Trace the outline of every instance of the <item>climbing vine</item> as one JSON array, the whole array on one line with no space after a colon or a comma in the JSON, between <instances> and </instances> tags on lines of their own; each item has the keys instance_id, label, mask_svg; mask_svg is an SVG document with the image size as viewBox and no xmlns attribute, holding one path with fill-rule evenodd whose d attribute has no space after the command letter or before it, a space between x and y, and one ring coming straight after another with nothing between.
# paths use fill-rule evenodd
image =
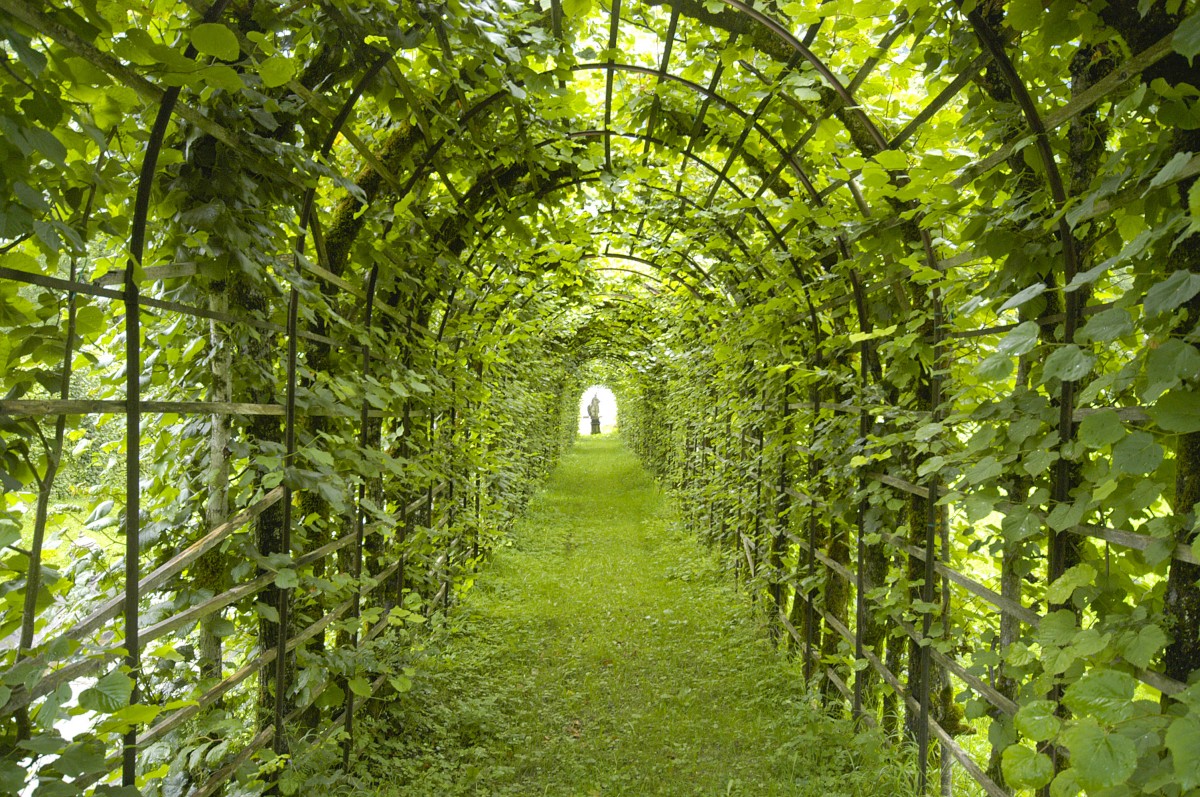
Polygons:
<instances>
[{"instance_id":1,"label":"climbing vine","mask_svg":"<svg viewBox=\"0 0 1200 797\"><path fill-rule=\"evenodd\" d=\"M999 793L1190 795L1199 787L1200 556L1195 505L1200 501L1200 270L1196 245L1199 16L1184 0L1034 1L754 3L685 0L306 4L0 0L0 311L3 619L0 625L0 783L7 792L212 794L231 781L259 791L311 747L350 737L362 702L412 685L404 654L461 594L573 435L580 392L594 380L612 385L621 405L621 434L676 496L691 531L720 549L782 650L803 657L813 693L918 745L923 779Z\"/></svg>"}]
</instances>

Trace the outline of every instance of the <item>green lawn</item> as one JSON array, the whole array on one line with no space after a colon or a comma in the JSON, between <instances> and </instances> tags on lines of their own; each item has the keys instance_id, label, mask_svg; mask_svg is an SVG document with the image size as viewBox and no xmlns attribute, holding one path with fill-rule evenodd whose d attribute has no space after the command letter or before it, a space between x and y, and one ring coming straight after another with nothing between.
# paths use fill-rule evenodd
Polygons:
<instances>
[{"instance_id":1,"label":"green lawn","mask_svg":"<svg viewBox=\"0 0 1200 797\"><path fill-rule=\"evenodd\" d=\"M428 658L412 692L393 698L364 723L353 776L354 791L387 795L811 795L824 797L913 793L911 780L875 734L856 733L849 723L827 717L809 703L797 667L776 653L711 556L684 537L662 492L614 436L583 437L565 459L512 536L512 545L496 554L459 610L438 656Z\"/></svg>"}]
</instances>

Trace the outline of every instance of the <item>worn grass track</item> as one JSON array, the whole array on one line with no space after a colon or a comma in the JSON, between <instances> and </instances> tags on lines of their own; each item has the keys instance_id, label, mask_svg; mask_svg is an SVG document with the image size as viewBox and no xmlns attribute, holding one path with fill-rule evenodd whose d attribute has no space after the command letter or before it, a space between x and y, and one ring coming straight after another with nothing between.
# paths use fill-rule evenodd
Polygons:
<instances>
[{"instance_id":1,"label":"worn grass track","mask_svg":"<svg viewBox=\"0 0 1200 797\"><path fill-rule=\"evenodd\" d=\"M777 654L710 556L680 534L663 495L616 438L583 438L563 461L512 536L512 544L498 552L456 614L450 632L417 673L413 691L395 698L367 722L352 775L354 791L387 795L873 795L912 793L911 783L874 734L856 733L848 723L828 718L809 704L796 667Z\"/></svg>"}]
</instances>

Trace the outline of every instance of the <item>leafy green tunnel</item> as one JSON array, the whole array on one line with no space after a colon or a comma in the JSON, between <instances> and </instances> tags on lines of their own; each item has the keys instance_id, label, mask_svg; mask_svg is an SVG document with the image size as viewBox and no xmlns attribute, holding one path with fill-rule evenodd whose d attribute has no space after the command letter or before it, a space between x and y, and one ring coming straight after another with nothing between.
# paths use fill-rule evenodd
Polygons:
<instances>
[{"instance_id":1,"label":"leafy green tunnel","mask_svg":"<svg viewBox=\"0 0 1200 797\"><path fill-rule=\"evenodd\" d=\"M580 392L607 383L621 403L621 435L677 499L693 532L721 552L779 645L801 655L809 685L830 706L916 742L921 791L947 787L957 766L985 793L1193 795L1200 786L1200 565L1196 505L1200 500L1200 254L1194 233L1200 207L1199 16L1186 0L841 0L753 3L731 0L395 2L0 0L0 317L3 588L0 785L7 793L210 793L268 788L292 756L338 733L353 736L355 712L370 694L399 687L376 654L404 629L448 610L573 437Z\"/></svg>"}]
</instances>

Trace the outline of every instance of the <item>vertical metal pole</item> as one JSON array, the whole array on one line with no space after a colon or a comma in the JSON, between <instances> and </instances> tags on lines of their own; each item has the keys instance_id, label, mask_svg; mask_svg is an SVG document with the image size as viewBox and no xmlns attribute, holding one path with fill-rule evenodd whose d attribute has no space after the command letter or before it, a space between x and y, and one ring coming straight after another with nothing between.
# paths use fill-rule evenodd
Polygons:
<instances>
[{"instance_id":1,"label":"vertical metal pole","mask_svg":"<svg viewBox=\"0 0 1200 797\"><path fill-rule=\"evenodd\" d=\"M150 201L158 157L181 89L171 86L164 94L148 139L139 175L130 235L130 259L124 277L124 300L126 311L126 403L127 407L126 460L125 592L124 609L126 660L133 683L130 699L131 705L139 701L140 642L139 637L140 521L141 359L140 296L137 280L143 262ZM122 763L122 786L136 786L136 754L137 728L132 726L123 738ZM229 0L216 0L203 16L200 22L212 22L222 14ZM193 58L197 51L191 44L184 51L184 58Z\"/></svg>"},{"instance_id":2,"label":"vertical metal pole","mask_svg":"<svg viewBox=\"0 0 1200 797\"><path fill-rule=\"evenodd\" d=\"M813 653L816 617L815 613L813 580L815 576L815 556L817 529L816 503L818 471L815 454L816 448L816 431L819 414L819 391L815 383L810 391L813 419L811 427L810 447L808 461L809 502L808 525L808 554L806 563L805 612L805 679L807 684L811 684L813 673Z\"/></svg>"},{"instance_id":3,"label":"vertical metal pole","mask_svg":"<svg viewBox=\"0 0 1200 797\"><path fill-rule=\"evenodd\" d=\"M354 517L355 541L355 551L352 564L355 583L352 608L352 615L355 621L351 633L351 646L357 649L359 639L358 624L361 614L364 525L364 505L367 484L363 481L358 488L357 504ZM370 333L372 325L373 304L379 266L373 265L367 277L364 328L365 339L362 348L362 372L364 387L364 394L360 414L360 447L365 450L368 444L369 418L370 405L366 395L366 385L370 372ZM343 749L343 767L348 767L354 739L354 692L347 688L344 712L345 716L344 725L347 736Z\"/></svg>"},{"instance_id":4,"label":"vertical metal pole","mask_svg":"<svg viewBox=\"0 0 1200 797\"><path fill-rule=\"evenodd\" d=\"M865 466L860 466L858 478L859 500L857 510L857 534L855 588L856 592L855 613L855 655L858 666L862 666L864 655L864 634L863 621L866 604L864 594L865 529L867 504L866 495L867 482ZM868 342L864 340L860 343L859 384L859 436L865 457L870 425L866 404ZM856 670L854 678L853 711L855 718L862 715L864 676L867 668Z\"/></svg>"},{"instance_id":5,"label":"vertical metal pole","mask_svg":"<svg viewBox=\"0 0 1200 797\"><path fill-rule=\"evenodd\" d=\"M931 646L929 638L932 624L932 612L927 609L923 614L922 629L922 639L925 644L921 645L919 661L920 715L917 731L920 763L919 786L922 794L926 793L928 780L929 731L931 692ZM926 506L927 512L924 547L925 553L924 582L922 586L922 597L927 607L932 606L934 597L936 550L940 480L936 471L930 475ZM933 312L932 348L933 356L930 372L930 399L932 415L931 420L935 422L941 419L939 407L941 399L940 355L942 318L941 299L935 289L932 296Z\"/></svg>"},{"instance_id":6,"label":"vertical metal pole","mask_svg":"<svg viewBox=\"0 0 1200 797\"><path fill-rule=\"evenodd\" d=\"M135 259L130 262L125 274L124 297L126 313L126 385L127 396L126 475L125 582L124 611L126 662L133 682L130 703L136 703L140 698L139 678L140 660L139 624L140 486L141 395L140 300L136 274L141 260L142 246L134 245ZM137 730L132 727L123 738L122 765L122 786L136 786ZM145 214L140 229L135 229L135 244L144 244ZM145 195L148 204L150 182L143 179L139 184L138 200L140 205L143 185L147 188Z\"/></svg>"},{"instance_id":7,"label":"vertical metal pole","mask_svg":"<svg viewBox=\"0 0 1200 797\"><path fill-rule=\"evenodd\" d=\"M279 618L279 632L276 646L273 749L278 755L287 752L285 720L287 681L286 656L289 620L288 614L290 591L281 587L277 591L277 610ZM287 388L285 410L285 462L287 467L295 467L295 427L297 376L297 344L298 292L294 286L290 291L287 324ZM289 480L284 478L283 517L280 538L280 552L286 555L291 553L292 493Z\"/></svg>"}]
</instances>

